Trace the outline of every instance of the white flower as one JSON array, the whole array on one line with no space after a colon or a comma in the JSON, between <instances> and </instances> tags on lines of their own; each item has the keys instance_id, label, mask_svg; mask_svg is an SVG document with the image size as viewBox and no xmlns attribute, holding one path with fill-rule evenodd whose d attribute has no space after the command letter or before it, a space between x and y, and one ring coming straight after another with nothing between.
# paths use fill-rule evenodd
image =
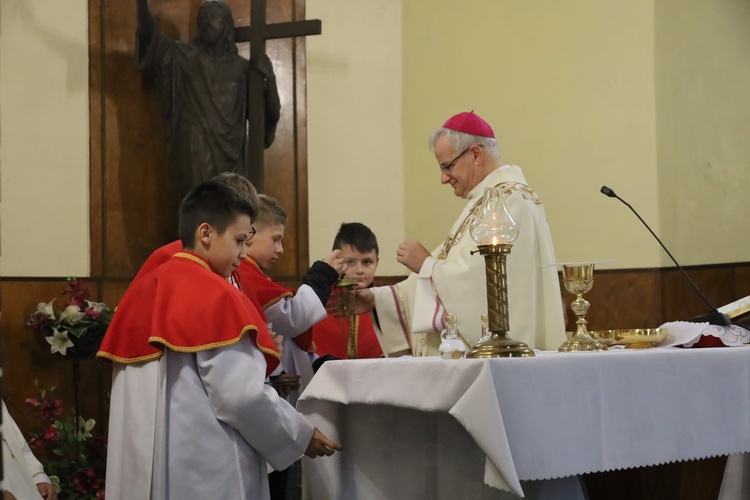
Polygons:
<instances>
[{"instance_id":1,"label":"white flower","mask_svg":"<svg viewBox=\"0 0 750 500\"><path fill-rule=\"evenodd\" d=\"M52 476L49 476L51 483L55 491L55 493L59 493L61 492L60 481L59 477L54 475L50 475Z\"/></svg>"},{"instance_id":2,"label":"white flower","mask_svg":"<svg viewBox=\"0 0 750 500\"><path fill-rule=\"evenodd\" d=\"M87 307L90 308L94 311L100 313L107 309L107 305L105 303L101 302L95 302L87 300L86 301Z\"/></svg>"},{"instance_id":3,"label":"white flower","mask_svg":"<svg viewBox=\"0 0 750 500\"><path fill-rule=\"evenodd\" d=\"M67 348L74 346L73 342L68 339L67 333L61 332L53 327L53 336L47 336L46 339L51 346L51 353L55 354L54 353L58 352L65 357Z\"/></svg>"},{"instance_id":4,"label":"white flower","mask_svg":"<svg viewBox=\"0 0 750 500\"><path fill-rule=\"evenodd\" d=\"M41 302L38 304L36 312L41 313L47 316L51 319L55 319L55 315L53 307L53 303L55 299L53 299L47 303Z\"/></svg>"},{"instance_id":5,"label":"white flower","mask_svg":"<svg viewBox=\"0 0 750 500\"><path fill-rule=\"evenodd\" d=\"M79 428L85 438L91 438L92 436L90 432L94 427L96 423L94 419L90 419L86 420L79 416L78 421Z\"/></svg>"},{"instance_id":6,"label":"white flower","mask_svg":"<svg viewBox=\"0 0 750 500\"><path fill-rule=\"evenodd\" d=\"M66 320L71 324L76 323L84 318L84 314L78 306L73 305L69 305L60 315L60 321L64 321Z\"/></svg>"}]
</instances>

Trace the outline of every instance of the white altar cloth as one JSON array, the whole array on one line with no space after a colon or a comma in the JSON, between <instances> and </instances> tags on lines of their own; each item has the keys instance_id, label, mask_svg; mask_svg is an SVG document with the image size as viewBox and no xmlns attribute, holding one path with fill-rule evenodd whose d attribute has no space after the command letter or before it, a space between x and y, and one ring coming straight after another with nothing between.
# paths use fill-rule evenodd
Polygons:
<instances>
[{"instance_id":1,"label":"white altar cloth","mask_svg":"<svg viewBox=\"0 0 750 500\"><path fill-rule=\"evenodd\" d=\"M333 439L352 438L352 442L343 441L345 451L331 458L304 462L307 477L312 478L316 498L348 498L346 491L356 491L356 483L364 483L369 493L395 487L383 486L403 469L438 462L453 469L471 461L471 445L484 454L483 483L523 496L519 480L540 480L730 454L750 452L750 349L741 347L700 349L665 348L584 353L543 352L532 358L450 361L434 358L403 358L328 362L322 367L298 403L298 409L309 416L316 426ZM409 439L425 440L421 455L413 460L401 455L419 451ZM437 498L429 486L420 485L415 491ZM362 448L356 435L376 436ZM368 498L389 498L392 492L379 497L375 492ZM461 448L461 441L472 441L469 448ZM468 480L465 490L478 487ZM452 429L450 420L449 414L459 425ZM402 480L411 475L402 471Z\"/></svg>"}]
</instances>

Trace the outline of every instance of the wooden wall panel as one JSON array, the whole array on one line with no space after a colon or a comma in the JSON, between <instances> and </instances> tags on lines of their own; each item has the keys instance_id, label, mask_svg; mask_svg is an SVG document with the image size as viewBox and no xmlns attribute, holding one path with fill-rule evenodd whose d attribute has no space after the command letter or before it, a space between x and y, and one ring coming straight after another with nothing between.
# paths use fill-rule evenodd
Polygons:
<instances>
[{"instance_id":1,"label":"wooden wall panel","mask_svg":"<svg viewBox=\"0 0 750 500\"><path fill-rule=\"evenodd\" d=\"M134 2L104 2L94 0L90 3L91 87L91 147L92 269L105 279L131 278L154 249L177 238L176 217L178 202L172 192L169 180L164 123L161 113L162 105L156 93L151 75L136 69L134 54L136 21ZM306 174L306 127L304 40L281 39L268 42L267 49L275 67L282 105L282 114L274 144L266 153L266 192L278 198L290 215L285 238L286 253L279 263L275 274L286 279L296 279L308 265ZM195 35L195 18L199 4L190 0L152 0L151 8L161 30L174 39L189 40ZM268 23L304 19L304 0L269 0L268 5ZM245 0L230 0L237 27L250 24L249 2ZM249 43L241 43L239 48L241 55L249 57Z\"/></svg>"},{"instance_id":2,"label":"wooden wall panel","mask_svg":"<svg viewBox=\"0 0 750 500\"><path fill-rule=\"evenodd\" d=\"M591 291L583 296L591 303L587 319L591 330L599 330L623 328L653 327L661 324L661 300L659 274L653 270L616 270L596 269L594 275L594 285ZM576 317L569 305L576 296L565 291L561 283L568 321L567 326L568 331L574 331Z\"/></svg>"},{"instance_id":3,"label":"wooden wall panel","mask_svg":"<svg viewBox=\"0 0 750 500\"><path fill-rule=\"evenodd\" d=\"M36 397L35 380L45 387L56 386L55 396L63 400L67 410L72 410L74 405L73 361L51 353L50 348L43 335L25 327L25 318L36 310L37 304L56 298L55 306L60 307L68 301L61 293L66 284L64 279L35 280L14 279L0 281L0 292L3 298L3 313L0 323L4 348L3 370L4 397L13 416L24 430L36 429L37 419L28 419L24 403L26 398ZM110 384L109 366L92 358L79 361L79 408L82 416L96 419L99 431L105 430L108 413L107 396ZM93 298L98 296L96 283L88 282L88 288Z\"/></svg>"}]
</instances>

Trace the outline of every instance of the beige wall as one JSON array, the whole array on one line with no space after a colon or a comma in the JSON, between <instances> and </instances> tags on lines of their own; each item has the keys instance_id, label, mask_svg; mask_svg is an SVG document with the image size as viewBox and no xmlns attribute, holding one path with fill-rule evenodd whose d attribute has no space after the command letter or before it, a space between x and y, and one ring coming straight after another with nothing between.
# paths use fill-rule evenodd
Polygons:
<instances>
[{"instance_id":1,"label":"beige wall","mask_svg":"<svg viewBox=\"0 0 750 500\"><path fill-rule=\"evenodd\" d=\"M750 212L750 105L750 3L739 0L659 0L656 4L657 119L661 225L664 238L673 254L684 264L739 262L750 260L750 233L747 229Z\"/></svg>"},{"instance_id":2,"label":"beige wall","mask_svg":"<svg viewBox=\"0 0 750 500\"><path fill-rule=\"evenodd\" d=\"M401 51L401 3L393 0L349 0L345 2L326 0L307 0L307 15L309 19L320 18L323 22L323 35L307 38L308 73L309 221L311 259L317 259L329 254L333 239L341 223L357 221L368 225L378 237L382 258L378 271L379 275L398 275L406 273L393 257L404 235L402 138L401 115L402 70Z\"/></svg>"},{"instance_id":3,"label":"beige wall","mask_svg":"<svg viewBox=\"0 0 750 500\"><path fill-rule=\"evenodd\" d=\"M0 4L0 192L0 271L3 276L71 276L89 275L88 161L88 5L86 0L3 0Z\"/></svg>"},{"instance_id":4,"label":"beige wall","mask_svg":"<svg viewBox=\"0 0 750 500\"><path fill-rule=\"evenodd\" d=\"M419 238L432 248L442 240L461 204L439 180L434 161L425 144L429 135L449 114L474 108L494 125L506 162L522 165L530 182L544 200L560 260L613 259L620 268L661 266L670 264L627 208L597 192L605 183L631 202L685 264L747 261L746 205L750 152L747 89L750 85L750 16L748 3L737 0L634 0L623 2L588 0L520 2L516 0L457 2L449 0L308 1L308 18L322 18L324 34L308 41L308 72L311 259L324 255L341 220L360 220L375 229L382 246L381 274L401 274L404 269L393 261L394 248L405 236ZM0 7L0 225L2 240L1 270L4 275L45 276L85 275L89 272L88 213L87 6L85 0L2 0Z\"/></svg>"},{"instance_id":5,"label":"beige wall","mask_svg":"<svg viewBox=\"0 0 750 500\"><path fill-rule=\"evenodd\" d=\"M521 2L514 0L460 3L449 0L404 1L404 121L406 212L406 233L435 247L446 235L462 201L452 199L450 188L440 185L435 162L425 144L429 136L450 114L473 109L493 125L505 162L521 165L530 184L542 197L552 229L558 261L615 260L615 267L658 266L659 250L625 207L598 192L605 183L634 204L655 230L659 230L655 132L653 0L610 2L595 0Z\"/></svg>"}]
</instances>

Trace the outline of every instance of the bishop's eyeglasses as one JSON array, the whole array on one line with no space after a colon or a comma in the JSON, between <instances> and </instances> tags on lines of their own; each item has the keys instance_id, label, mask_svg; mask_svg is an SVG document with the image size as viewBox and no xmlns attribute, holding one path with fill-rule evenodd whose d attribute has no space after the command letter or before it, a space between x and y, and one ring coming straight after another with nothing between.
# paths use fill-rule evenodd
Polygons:
<instances>
[{"instance_id":1,"label":"bishop's eyeglasses","mask_svg":"<svg viewBox=\"0 0 750 500\"><path fill-rule=\"evenodd\" d=\"M471 149L471 145L468 147L453 159L452 161L445 165L439 165L441 172L448 173L455 165L459 159Z\"/></svg>"}]
</instances>

